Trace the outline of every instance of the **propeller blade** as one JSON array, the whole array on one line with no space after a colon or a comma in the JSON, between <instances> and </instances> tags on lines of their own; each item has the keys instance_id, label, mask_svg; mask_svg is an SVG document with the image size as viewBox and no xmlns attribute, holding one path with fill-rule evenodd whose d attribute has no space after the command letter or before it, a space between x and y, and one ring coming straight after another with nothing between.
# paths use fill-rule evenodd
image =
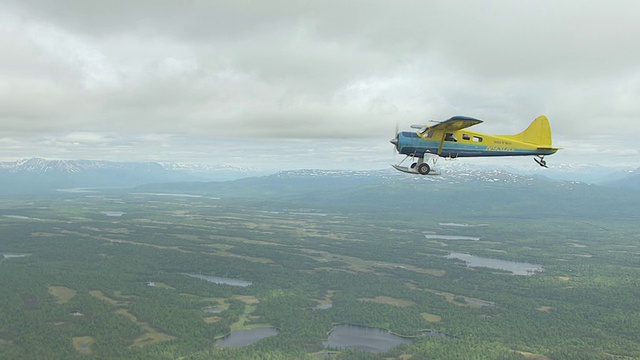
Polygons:
<instances>
[{"instance_id":1,"label":"propeller blade","mask_svg":"<svg viewBox=\"0 0 640 360\"><path fill-rule=\"evenodd\" d=\"M399 129L399 125L397 121L396 123L394 137L390 142L391 143L394 145L393 152L394 156L395 155L398 153L397 144L398 146Z\"/></svg>"}]
</instances>

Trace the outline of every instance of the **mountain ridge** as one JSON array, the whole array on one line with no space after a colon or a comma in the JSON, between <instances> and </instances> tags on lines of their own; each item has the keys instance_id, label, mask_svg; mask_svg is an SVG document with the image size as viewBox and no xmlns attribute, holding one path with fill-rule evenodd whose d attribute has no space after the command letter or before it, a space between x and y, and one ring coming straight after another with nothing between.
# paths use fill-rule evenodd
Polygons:
<instances>
[{"instance_id":1,"label":"mountain ridge","mask_svg":"<svg viewBox=\"0 0 640 360\"><path fill-rule=\"evenodd\" d=\"M143 184L182 181L226 181L248 176L253 173L250 169L228 166L203 165L193 166L175 163L141 162L118 162L99 160L49 160L41 158L31 158L10 162L0 162L0 194L9 195L41 194L54 192L59 189L83 187L118 188L129 188Z\"/></svg>"},{"instance_id":2,"label":"mountain ridge","mask_svg":"<svg viewBox=\"0 0 640 360\"><path fill-rule=\"evenodd\" d=\"M558 182L557 186L565 186L582 181L557 179L544 169L532 173L509 167L471 166L467 164L449 164L441 168L442 175L432 176L417 176L398 173L391 168L376 170L342 170L308 169L286 170L273 173L259 172L248 168L222 164L188 164L165 162L118 162L99 160L49 160L41 158L33 158L9 162L0 162L0 194L23 194L52 192L62 188L93 187L129 188L147 184L194 183L186 187L193 189L204 189L212 185L202 185L209 182L244 181L248 184L258 181L265 182L290 181L295 178L316 178L314 187L333 178L333 185L357 178L361 185L369 185L382 179L407 184L421 184L428 183L438 187L445 183L454 184L468 184L477 183L485 185L507 183L522 186L530 186L541 181ZM615 179L601 184L610 187L634 189L640 188L640 170L626 172L624 177ZM597 172L604 172L600 166L575 166L563 169L570 173L572 169L591 169ZM259 180L249 179L263 178Z\"/></svg>"}]
</instances>

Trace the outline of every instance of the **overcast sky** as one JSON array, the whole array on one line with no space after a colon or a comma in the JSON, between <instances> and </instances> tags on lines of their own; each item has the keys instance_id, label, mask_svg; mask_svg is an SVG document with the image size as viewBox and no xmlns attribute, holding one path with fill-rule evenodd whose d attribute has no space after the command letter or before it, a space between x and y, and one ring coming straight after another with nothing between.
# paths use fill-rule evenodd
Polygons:
<instances>
[{"instance_id":1,"label":"overcast sky","mask_svg":"<svg viewBox=\"0 0 640 360\"><path fill-rule=\"evenodd\" d=\"M473 130L491 133L519 133L540 113L549 116L556 146L565 148L548 161L640 165L640 2L572 0L552 1L234 1L115 0L105 1L69 0L2 0L0 8L0 160L13 160L35 156L59 159L141 160L219 163L261 167L380 168L395 160L390 141L397 123L402 128L456 115L474 116L485 121Z\"/></svg>"}]
</instances>

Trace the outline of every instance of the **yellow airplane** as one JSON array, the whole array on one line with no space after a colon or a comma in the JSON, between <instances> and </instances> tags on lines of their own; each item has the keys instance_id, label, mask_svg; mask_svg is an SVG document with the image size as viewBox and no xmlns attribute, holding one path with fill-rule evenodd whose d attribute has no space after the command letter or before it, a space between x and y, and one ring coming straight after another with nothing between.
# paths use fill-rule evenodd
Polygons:
<instances>
[{"instance_id":1,"label":"yellow airplane","mask_svg":"<svg viewBox=\"0 0 640 360\"><path fill-rule=\"evenodd\" d=\"M527 129L516 135L490 135L467 130L468 127L482 123L482 121L471 117L463 116L455 116L431 126L411 126L420 129L415 132L407 131L399 132L391 142L399 153L407 156L398 164L392 166L399 171L423 175L438 173L431 167L435 167L438 157L448 158L469 157L518 156L534 156L534 160L542 167L547 167L544 157L556 153L559 148L552 147L551 129L547 117L542 114L532 122ZM410 157L415 161L409 166L402 166L403 162ZM433 166L429 165L425 159L432 160Z\"/></svg>"}]
</instances>

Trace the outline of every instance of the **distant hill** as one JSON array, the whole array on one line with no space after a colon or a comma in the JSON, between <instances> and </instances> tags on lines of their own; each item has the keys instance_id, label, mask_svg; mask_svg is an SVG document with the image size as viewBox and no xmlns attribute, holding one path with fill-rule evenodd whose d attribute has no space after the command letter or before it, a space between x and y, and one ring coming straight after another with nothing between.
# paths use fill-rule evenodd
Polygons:
<instances>
[{"instance_id":1,"label":"distant hill","mask_svg":"<svg viewBox=\"0 0 640 360\"><path fill-rule=\"evenodd\" d=\"M186 181L207 181L216 180L221 181L240 178L252 174L248 169L235 168L228 166L193 166L169 163L143 162L118 162L87 160L50 160L38 158L32 158L13 162L0 162L0 194L7 195L42 194L54 192L60 189L81 188L128 188L143 184L163 182Z\"/></svg>"},{"instance_id":2,"label":"distant hill","mask_svg":"<svg viewBox=\"0 0 640 360\"><path fill-rule=\"evenodd\" d=\"M560 215L590 218L614 216L624 218L640 211L640 197L632 191L586 184L577 182L557 181L530 176L515 175L504 171L447 172L439 176L416 176L398 173L390 169L378 171L337 171L305 170L280 172L269 176L247 178L226 182L154 184L137 187L134 191L147 192L178 193L197 194L242 200L243 199L278 201L303 208L339 209L346 206L351 208L358 207L365 212L376 212L378 207L406 214L407 218L424 219L430 216L446 214L454 220L458 217L489 212L506 216L553 218Z\"/></svg>"},{"instance_id":3,"label":"distant hill","mask_svg":"<svg viewBox=\"0 0 640 360\"><path fill-rule=\"evenodd\" d=\"M375 212L380 205L416 219L446 213L453 219L464 212L470 217L475 212L490 211L512 216L539 216L552 217L559 212L568 212L575 216L618 216L625 218L639 212L640 198L636 191L640 186L640 171L632 172L624 179L609 183L609 187L591 185L581 182L552 180L537 174L528 175L502 170L453 166L442 169L443 174L439 176L416 176L400 173L390 168L376 171L347 171L305 170L285 171L263 176L252 170L222 165L193 165L147 162L118 162L83 160L50 160L35 158L13 162L0 162L0 196L17 196L56 193L61 190L70 191L77 188L108 188L131 189L135 192L187 193L251 201L270 200L302 207L333 209L348 206Z\"/></svg>"},{"instance_id":4,"label":"distant hill","mask_svg":"<svg viewBox=\"0 0 640 360\"><path fill-rule=\"evenodd\" d=\"M627 188L629 189L640 190L640 167L638 169L628 172L626 176L620 179L613 181L606 182L604 185L614 187Z\"/></svg>"}]
</instances>

